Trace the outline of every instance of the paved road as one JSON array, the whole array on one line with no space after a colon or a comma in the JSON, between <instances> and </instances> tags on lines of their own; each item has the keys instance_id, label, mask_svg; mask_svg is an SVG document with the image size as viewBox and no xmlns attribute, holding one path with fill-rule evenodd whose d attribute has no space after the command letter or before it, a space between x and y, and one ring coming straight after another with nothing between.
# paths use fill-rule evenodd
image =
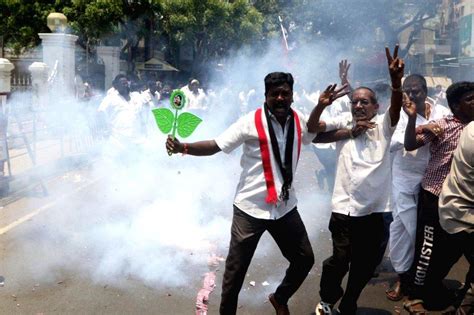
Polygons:
<instances>
[{"instance_id":1,"label":"paved road","mask_svg":"<svg viewBox=\"0 0 474 315\"><path fill-rule=\"evenodd\" d=\"M238 174L238 158L232 155L228 165L223 165L220 160L198 161L208 173L213 166L220 174L208 185L198 185L188 178L199 178L200 170L191 170L184 167L174 173L178 181L166 183L162 178L153 177L160 185L154 186L145 173L139 176L123 177L127 169L117 170L117 174L105 177L87 167L71 171L46 182L50 196L26 194L0 209L0 273L5 279L0 291L0 314L193 314L196 297L206 272L215 270L217 286L210 296L209 314L217 314L222 276L223 264L208 266L210 254L225 255L231 216L231 198ZM318 299L318 290L322 261L329 256L331 248L330 235L327 229L329 196L316 188L314 172L319 166L310 150L304 152L295 183L300 197L299 208L307 227L316 257L316 262L309 276L289 304L292 314L311 314ZM283 275L287 263L269 236L265 234L260 243L240 295L238 314L273 314L273 309L266 299ZM399 312L401 304L385 300L384 292L395 274L383 269L379 277L372 280L361 296L359 314L390 314ZM460 280L467 264L462 260L451 273L449 278ZM198 204L199 211L188 210L190 204ZM230 186L232 191L223 193L215 187L226 189ZM168 172L160 172L163 178L170 179ZM199 226L206 227L206 232L200 231ZM149 198L151 193L159 199ZM226 176L222 177L222 167Z\"/></svg>"}]
</instances>

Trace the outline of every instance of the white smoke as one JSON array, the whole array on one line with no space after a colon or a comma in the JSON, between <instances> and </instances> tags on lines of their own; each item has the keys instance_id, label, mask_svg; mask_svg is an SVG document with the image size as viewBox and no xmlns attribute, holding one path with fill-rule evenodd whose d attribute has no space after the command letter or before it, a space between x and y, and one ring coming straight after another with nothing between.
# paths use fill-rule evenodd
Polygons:
<instances>
[{"instance_id":1,"label":"white smoke","mask_svg":"<svg viewBox=\"0 0 474 315\"><path fill-rule=\"evenodd\" d=\"M91 169L77 173L65 179L66 184L48 188L51 198L69 197L38 218L42 225L20 236L17 251L25 254L34 249L55 255L44 256L33 262L24 261L20 264L25 276L39 280L58 279L64 270L79 271L98 282L119 285L124 278L130 277L154 286L180 286L207 271L207 258L213 253L226 256L229 239L233 197L240 173L240 149L229 155L220 152L214 157L168 156L164 144L167 137L154 127L147 140L138 148L133 148L116 155L113 160L106 158L96 159ZM226 60L223 73L209 84L214 92L213 103L208 112L200 114L204 121L186 142L214 138L240 116L238 93L244 89L254 88L257 92L254 102L249 105L249 111L262 105L264 98L263 76L272 71L290 71L296 79L295 89L300 95L305 88L307 92L318 81L320 90L337 81L337 63L340 58L346 58L341 46L334 43L302 48L291 52L289 61L282 55L280 43L276 42L262 55L256 55L250 50L245 50ZM70 134L72 129L84 140L91 116L83 114L84 103L74 102L72 97L63 97L50 106L56 109L44 117L45 124ZM299 190L300 208L313 243L319 229L328 222L317 213L321 204L314 190ZM262 242L256 252L256 259L269 255L274 243ZM92 183L80 192L70 194L79 185L73 181L78 174L83 177L80 183ZM315 104L305 104L309 111ZM305 187L307 183L301 183L298 187ZM280 272L274 278L280 278Z\"/></svg>"}]
</instances>

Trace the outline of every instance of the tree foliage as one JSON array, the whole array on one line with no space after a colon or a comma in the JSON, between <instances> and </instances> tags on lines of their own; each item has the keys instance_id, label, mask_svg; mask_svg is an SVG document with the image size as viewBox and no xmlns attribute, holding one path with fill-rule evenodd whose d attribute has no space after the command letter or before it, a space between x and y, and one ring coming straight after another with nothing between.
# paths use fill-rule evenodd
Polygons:
<instances>
[{"instance_id":1,"label":"tree foliage","mask_svg":"<svg viewBox=\"0 0 474 315\"><path fill-rule=\"evenodd\" d=\"M168 0L163 2L163 16L162 25L164 32L168 35L170 46L174 47L181 46L189 47L193 50L195 57L200 63L204 63L212 58L221 57L230 50L238 48L243 45L251 44L260 39L262 33L263 15L259 12L245 0L238 0L231 3L218 0Z\"/></svg>"},{"instance_id":2,"label":"tree foliage","mask_svg":"<svg viewBox=\"0 0 474 315\"><path fill-rule=\"evenodd\" d=\"M111 1L73 1L72 5L63 7L61 11L68 19L72 31L79 36L79 43L85 46L85 42L93 43L97 43L103 35L115 31L118 24L124 16L123 6L119 2Z\"/></svg>"},{"instance_id":3,"label":"tree foliage","mask_svg":"<svg viewBox=\"0 0 474 315\"><path fill-rule=\"evenodd\" d=\"M49 0L30 2L26 4L22 1L6 1L0 1L0 36L3 36L3 40L5 44L13 49L17 55L26 48L36 47L39 44L40 40L37 34L43 32L50 32L46 24L46 19L49 13L62 8L62 5L58 5L58 1L67 5L71 1L59 1Z\"/></svg>"},{"instance_id":4,"label":"tree foliage","mask_svg":"<svg viewBox=\"0 0 474 315\"><path fill-rule=\"evenodd\" d=\"M142 40L146 40L149 46L154 44L172 58L174 65L178 63L180 49L189 49L194 58L195 71L199 71L199 67L213 59L222 57L234 50L246 45L265 47L267 42L281 36L279 17L283 17L283 23L290 35L290 39L295 45L332 39L346 43L356 51L366 52L370 47L370 42L384 42L391 45L397 41L401 31L412 26L412 34L409 40L409 44L402 53L406 53L427 20L435 16L442 0L417 1L413 0L362 0L358 1L346 0L236 0L232 1L216 0L60 0L25 1L3 0L0 4L0 29L6 45L18 53L23 49L39 45L38 32L47 32L46 17L51 11L63 12L68 18L71 32L79 36L79 44L86 48L102 43L115 42L116 45L122 38L126 44L123 49L130 62L135 59L138 43Z\"/></svg>"}]
</instances>

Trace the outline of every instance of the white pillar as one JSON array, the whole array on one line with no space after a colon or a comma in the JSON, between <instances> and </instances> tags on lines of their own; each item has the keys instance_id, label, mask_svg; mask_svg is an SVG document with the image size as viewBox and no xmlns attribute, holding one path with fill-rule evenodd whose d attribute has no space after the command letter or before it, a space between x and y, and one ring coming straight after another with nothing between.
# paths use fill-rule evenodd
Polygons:
<instances>
[{"instance_id":1,"label":"white pillar","mask_svg":"<svg viewBox=\"0 0 474 315\"><path fill-rule=\"evenodd\" d=\"M113 78L119 74L120 70L120 47L110 46L97 46L97 52L98 56L103 60L105 67L105 85L104 83L105 90L109 89L112 85Z\"/></svg>"},{"instance_id":2,"label":"white pillar","mask_svg":"<svg viewBox=\"0 0 474 315\"><path fill-rule=\"evenodd\" d=\"M44 108L48 103L48 81L47 83L49 72L49 67L46 63L40 62L33 62L28 68L31 74L32 85L33 93L32 105L35 107Z\"/></svg>"},{"instance_id":3,"label":"white pillar","mask_svg":"<svg viewBox=\"0 0 474 315\"><path fill-rule=\"evenodd\" d=\"M14 68L14 66L8 59L0 58L0 94L6 94L11 92L11 72Z\"/></svg>"},{"instance_id":4,"label":"white pillar","mask_svg":"<svg viewBox=\"0 0 474 315\"><path fill-rule=\"evenodd\" d=\"M11 171L8 156L8 152L6 130L6 121L7 109L6 105L7 101L7 96L11 91L11 72L14 68L14 65L8 60L0 57L0 160L2 164L4 160L8 160L8 171L11 176ZM3 165L0 165L0 171L4 172Z\"/></svg>"},{"instance_id":5,"label":"white pillar","mask_svg":"<svg viewBox=\"0 0 474 315\"><path fill-rule=\"evenodd\" d=\"M55 86L62 91L68 92L72 94L74 91L75 63L75 43L79 36L61 33L38 33L39 37L42 39L43 53L43 62L47 64L52 72L58 71L54 74L54 86ZM57 61L57 69L54 68Z\"/></svg>"},{"instance_id":6,"label":"white pillar","mask_svg":"<svg viewBox=\"0 0 474 315\"><path fill-rule=\"evenodd\" d=\"M11 91L11 72L14 68L14 66L8 59L0 58L0 108L1 110L5 109L6 102L7 100L7 96Z\"/></svg>"}]
</instances>

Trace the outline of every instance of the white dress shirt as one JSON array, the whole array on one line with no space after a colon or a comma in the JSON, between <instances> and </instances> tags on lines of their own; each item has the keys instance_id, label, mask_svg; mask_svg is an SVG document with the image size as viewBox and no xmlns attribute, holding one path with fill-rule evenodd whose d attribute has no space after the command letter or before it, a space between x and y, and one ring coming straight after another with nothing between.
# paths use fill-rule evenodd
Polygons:
<instances>
[{"instance_id":1,"label":"white dress shirt","mask_svg":"<svg viewBox=\"0 0 474 315\"><path fill-rule=\"evenodd\" d=\"M156 91L152 94L150 90L151 89L144 90L146 91L141 92L141 96L143 97L143 101L144 105L147 105L151 108L159 107L158 106L161 96L160 93L157 91Z\"/></svg>"},{"instance_id":2,"label":"white dress shirt","mask_svg":"<svg viewBox=\"0 0 474 315\"><path fill-rule=\"evenodd\" d=\"M186 109L205 109L207 108L206 99L206 95L203 89L198 88L198 90L197 94L194 93L190 90L188 85L185 86L181 88L181 90L185 95L187 99L187 102Z\"/></svg>"},{"instance_id":3,"label":"white dress shirt","mask_svg":"<svg viewBox=\"0 0 474 315\"><path fill-rule=\"evenodd\" d=\"M385 114L375 116L370 120L376 123L375 129L369 129L364 133L353 139L342 140L336 142L337 166L334 190L332 198L332 211L351 216L365 216L372 213L389 212L389 204L391 188L390 147L390 141L396 126L392 126L388 110ZM346 128L352 128L353 121L343 117L332 122L337 129Z\"/></svg>"},{"instance_id":4,"label":"white dress shirt","mask_svg":"<svg viewBox=\"0 0 474 315\"><path fill-rule=\"evenodd\" d=\"M130 93L130 99L128 102L121 94L112 92L105 97L99 106L98 111L105 113L110 130L110 135L111 139L116 145L125 147L129 144L139 142L141 138L141 125L140 114L143 108L143 99L139 93Z\"/></svg>"},{"instance_id":5,"label":"white dress shirt","mask_svg":"<svg viewBox=\"0 0 474 315\"><path fill-rule=\"evenodd\" d=\"M215 139L218 146L224 153L229 153L238 147L243 143L243 150L241 160L242 173L237 187L234 201L234 205L241 210L253 217L261 219L277 219L282 217L297 205L297 201L293 184L289 191L289 200L280 202L275 205L266 203L267 189L264 175L259 141L255 123L255 111L252 111L241 118ZM274 116L270 114L272 124L274 129L283 163L284 163L286 138L289 124L289 120L287 120L284 130ZM316 135L307 131L307 118L298 112L300 120L302 137L302 143L309 145ZM282 183L284 181L278 169L278 174ZM278 167L276 164L272 167Z\"/></svg>"},{"instance_id":6,"label":"white dress shirt","mask_svg":"<svg viewBox=\"0 0 474 315\"><path fill-rule=\"evenodd\" d=\"M335 120L336 121L352 121L351 107L351 103L350 99L347 95L336 100L331 105L324 109L321 115L320 120L321 120L327 123L326 131L332 130L331 121ZM316 148L321 149L330 149L335 150L336 144L334 143L317 143L313 144ZM318 97L319 100L319 94Z\"/></svg>"},{"instance_id":7,"label":"white dress shirt","mask_svg":"<svg viewBox=\"0 0 474 315\"><path fill-rule=\"evenodd\" d=\"M413 151L405 151L404 146L405 131L408 123L408 115L402 110L400 114L400 119L392 138L390 151L393 153L393 168L392 172L393 178L393 185L396 190L414 194L418 193L420 184L430 157L429 145L423 146ZM448 116L452 112L440 105L426 104L431 107L431 112L428 119L418 114L416 120L416 126L424 125L429 123L429 121Z\"/></svg>"}]
</instances>

